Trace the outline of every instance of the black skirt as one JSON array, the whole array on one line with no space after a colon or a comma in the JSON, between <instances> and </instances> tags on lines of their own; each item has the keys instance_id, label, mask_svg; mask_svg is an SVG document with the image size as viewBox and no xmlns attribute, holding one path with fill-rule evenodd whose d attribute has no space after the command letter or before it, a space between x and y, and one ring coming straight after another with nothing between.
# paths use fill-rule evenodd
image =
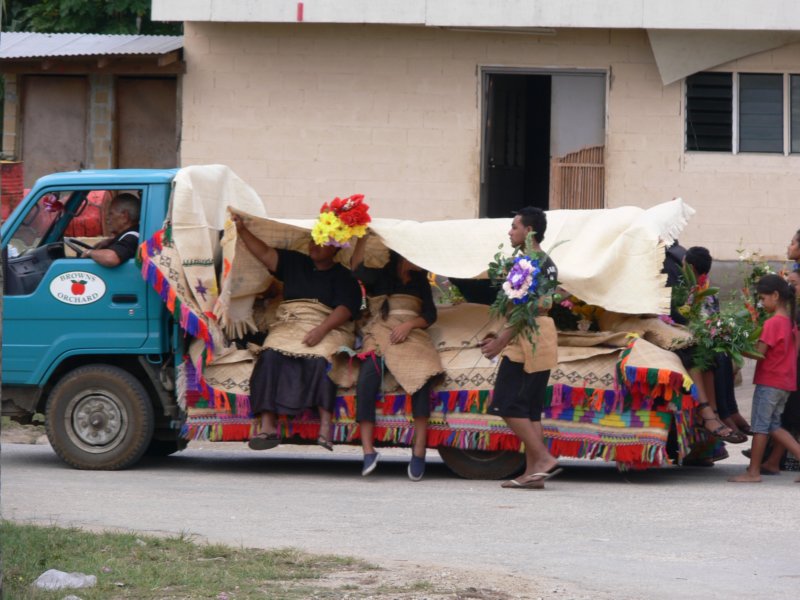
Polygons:
<instances>
[{"instance_id":1,"label":"black skirt","mask_svg":"<svg viewBox=\"0 0 800 600\"><path fill-rule=\"evenodd\" d=\"M296 415L307 409L320 407L332 412L335 406L336 386L327 374L328 362L322 357L306 358L287 356L269 348L260 354L250 379L250 392L251 408L254 416L267 411L283 415Z\"/></svg>"}]
</instances>

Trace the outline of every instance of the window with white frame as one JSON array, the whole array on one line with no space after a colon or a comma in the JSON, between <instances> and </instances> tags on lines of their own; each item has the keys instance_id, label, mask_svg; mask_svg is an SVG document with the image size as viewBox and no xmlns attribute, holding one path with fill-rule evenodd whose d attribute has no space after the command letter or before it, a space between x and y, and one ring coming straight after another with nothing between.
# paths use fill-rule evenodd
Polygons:
<instances>
[{"instance_id":1,"label":"window with white frame","mask_svg":"<svg viewBox=\"0 0 800 600\"><path fill-rule=\"evenodd\" d=\"M800 75L751 73L701 72L686 78L686 111L685 150L692 151L736 153L747 152L782 154L800 153Z\"/></svg>"}]
</instances>

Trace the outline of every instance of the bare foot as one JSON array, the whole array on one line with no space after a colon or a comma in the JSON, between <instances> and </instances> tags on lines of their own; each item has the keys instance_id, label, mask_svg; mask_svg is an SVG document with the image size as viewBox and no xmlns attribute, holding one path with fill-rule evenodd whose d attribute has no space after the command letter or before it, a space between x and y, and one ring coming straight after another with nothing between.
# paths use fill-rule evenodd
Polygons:
<instances>
[{"instance_id":1,"label":"bare foot","mask_svg":"<svg viewBox=\"0 0 800 600\"><path fill-rule=\"evenodd\" d=\"M733 482L756 483L761 482L761 475L752 475L750 472L746 471L745 472L737 476L732 477L728 479L729 482Z\"/></svg>"}]
</instances>

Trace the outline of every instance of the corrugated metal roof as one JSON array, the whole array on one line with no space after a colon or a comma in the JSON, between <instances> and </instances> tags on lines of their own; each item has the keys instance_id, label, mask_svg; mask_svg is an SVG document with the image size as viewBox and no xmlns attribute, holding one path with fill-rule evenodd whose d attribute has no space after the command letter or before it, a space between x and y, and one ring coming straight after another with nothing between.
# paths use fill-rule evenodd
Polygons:
<instances>
[{"instance_id":1,"label":"corrugated metal roof","mask_svg":"<svg viewBox=\"0 0 800 600\"><path fill-rule=\"evenodd\" d=\"M0 37L0 59L84 56L164 54L183 47L183 36L84 34L60 33L51 34L22 32L1 32Z\"/></svg>"}]
</instances>

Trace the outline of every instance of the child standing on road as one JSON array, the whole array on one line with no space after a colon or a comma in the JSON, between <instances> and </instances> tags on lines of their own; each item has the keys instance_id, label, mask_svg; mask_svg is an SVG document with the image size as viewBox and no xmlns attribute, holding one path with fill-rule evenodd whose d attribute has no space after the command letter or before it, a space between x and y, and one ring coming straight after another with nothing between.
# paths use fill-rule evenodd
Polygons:
<instances>
[{"instance_id":1,"label":"child standing on road","mask_svg":"<svg viewBox=\"0 0 800 600\"><path fill-rule=\"evenodd\" d=\"M765 310L772 315L765 323L758 344L758 350L764 357L757 360L754 378L755 389L753 397L751 427L754 434L749 467L743 474L730 478L730 482L761 482L761 464L769 436L796 455L800 457L800 445L789 432L781 427L781 416L790 392L795 391L797 386L797 329L795 325L795 291L782 277L772 274L762 277L758 282L756 288L760 300Z\"/></svg>"}]
</instances>

